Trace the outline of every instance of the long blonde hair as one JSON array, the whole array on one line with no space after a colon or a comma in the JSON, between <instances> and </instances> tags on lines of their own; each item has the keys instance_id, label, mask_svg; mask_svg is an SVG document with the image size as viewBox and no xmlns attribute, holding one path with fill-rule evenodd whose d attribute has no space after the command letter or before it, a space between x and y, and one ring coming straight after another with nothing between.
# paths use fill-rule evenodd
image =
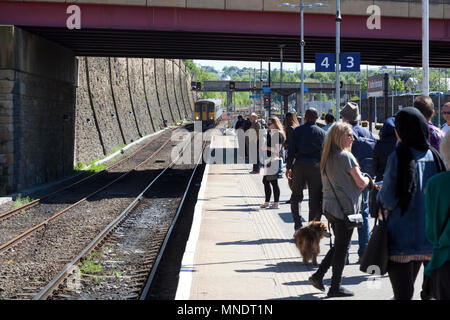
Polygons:
<instances>
[{"instance_id":1,"label":"long blonde hair","mask_svg":"<svg viewBox=\"0 0 450 320\"><path fill-rule=\"evenodd\" d=\"M352 133L352 127L349 123L338 122L331 126L327 133L324 143L323 148L320 165L320 169L322 174L323 174L326 167L327 161L333 153L342 152L344 149L344 143L343 145L344 138L348 132Z\"/></svg>"},{"instance_id":2,"label":"long blonde hair","mask_svg":"<svg viewBox=\"0 0 450 320\"><path fill-rule=\"evenodd\" d=\"M286 136L280 121L278 117L274 116L270 116L272 117L269 117L268 121L271 121L275 126L275 127L280 133L283 137L285 140L286 138Z\"/></svg>"}]
</instances>

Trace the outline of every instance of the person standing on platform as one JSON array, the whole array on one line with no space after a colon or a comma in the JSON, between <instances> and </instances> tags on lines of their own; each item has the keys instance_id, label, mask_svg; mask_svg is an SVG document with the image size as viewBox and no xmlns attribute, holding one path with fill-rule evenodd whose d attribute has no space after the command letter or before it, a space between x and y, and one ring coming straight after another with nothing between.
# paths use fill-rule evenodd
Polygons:
<instances>
[{"instance_id":1,"label":"person standing on platform","mask_svg":"<svg viewBox=\"0 0 450 320\"><path fill-rule=\"evenodd\" d=\"M370 131L358 125L360 118L358 104L351 102L347 102L347 103L340 113L343 122L349 123L352 127L352 131L354 135L354 140L351 151L357 160L359 164L361 172L366 173L372 177L373 177L373 154L376 142L375 138ZM370 228L369 223L369 193L368 189L364 189L362 195L361 213L363 217L363 226L358 229L358 239L359 245L358 254L360 260L368 244Z\"/></svg>"},{"instance_id":2,"label":"person standing on platform","mask_svg":"<svg viewBox=\"0 0 450 320\"><path fill-rule=\"evenodd\" d=\"M317 270L309 279L310 283L316 288L324 292L323 278L331 265L332 271L331 286L328 293L328 297L337 297L354 296L353 292L341 287L342 274L350 245L353 228L349 229L345 222L345 214L354 214L358 213L361 203L361 197L362 191L370 184L371 179L361 173L358 162L351 152L352 144L354 140L354 136L351 125L346 123L338 122L331 127L326 136L320 165L320 169L323 186L323 210L324 214L330 223L335 237L335 241L334 246L330 248Z\"/></svg>"},{"instance_id":3,"label":"person standing on platform","mask_svg":"<svg viewBox=\"0 0 450 320\"><path fill-rule=\"evenodd\" d=\"M242 129L243 131L244 127L244 120L242 116L243 115L239 115L237 121L235 125L235 130Z\"/></svg>"},{"instance_id":4,"label":"person standing on platform","mask_svg":"<svg viewBox=\"0 0 450 320\"><path fill-rule=\"evenodd\" d=\"M375 182L383 181L383 177L386 166L387 160L390 154L395 151L397 140L395 133L395 117L390 117L384 122L383 126L379 132L380 139L376 142L373 154L373 171L375 178Z\"/></svg>"},{"instance_id":5,"label":"person standing on platform","mask_svg":"<svg viewBox=\"0 0 450 320\"><path fill-rule=\"evenodd\" d=\"M432 100L429 96L422 96L417 97L414 102L414 107L416 108L423 114L427 121L429 129L429 139L430 145L434 148L439 152L440 146L440 142L444 135L443 131L442 131L431 123L431 118L434 116L435 112L434 108L434 104Z\"/></svg>"},{"instance_id":6,"label":"person standing on platform","mask_svg":"<svg viewBox=\"0 0 450 320\"><path fill-rule=\"evenodd\" d=\"M282 150L285 139L285 135L280 120L275 116L271 116L268 120L267 124L268 128L267 135L266 144L261 147L262 151L266 151L266 158L264 167L265 173L262 181L264 186L265 194L265 202L259 207L263 208L278 209L279 205L280 191L278 184L278 174ZM272 193L271 186L272 186L274 194L274 203L269 207L270 198Z\"/></svg>"},{"instance_id":7,"label":"person standing on platform","mask_svg":"<svg viewBox=\"0 0 450 320\"><path fill-rule=\"evenodd\" d=\"M443 112L443 117L446 121L446 123L442 125L441 130L443 131L444 135L448 135L447 134L450 130L450 102L448 102L444 104L442 108L443 109L442 114Z\"/></svg>"},{"instance_id":8,"label":"person standing on platform","mask_svg":"<svg viewBox=\"0 0 450 320\"><path fill-rule=\"evenodd\" d=\"M284 149L285 159L287 159L288 147L291 140L292 142L293 131L294 133L295 128L299 126L299 122L294 112L288 112L285 117L284 124L284 129L286 136L286 140L284 144ZM292 188L291 184L292 180L288 178L288 184L292 192ZM284 203L288 204L290 203L290 199Z\"/></svg>"},{"instance_id":9,"label":"person standing on platform","mask_svg":"<svg viewBox=\"0 0 450 320\"><path fill-rule=\"evenodd\" d=\"M450 181L450 171L446 171L438 174L429 179L425 188L425 204L426 214L425 227L427 238L433 246L432 257L424 271L425 275L430 277L432 292L432 296L438 300L450 300L450 203L449 191ZM450 168L450 134L446 134L440 145L441 150L441 154L447 167Z\"/></svg>"},{"instance_id":10,"label":"person standing on platform","mask_svg":"<svg viewBox=\"0 0 450 320\"><path fill-rule=\"evenodd\" d=\"M445 170L445 166L439 154L434 148L430 147L428 122L419 110L413 107L406 107L397 113L395 119L395 128L399 141L395 151L389 157L384 175L383 186L378 192L377 199L385 210L389 249L389 258L387 270L393 290L395 300L411 300L414 292L414 284L422 263L426 267L431 258L433 246L427 239L425 223L426 219L424 187L430 178L437 173ZM431 294L430 282L428 278L424 277L421 295L422 299L428 299Z\"/></svg>"},{"instance_id":11,"label":"person standing on platform","mask_svg":"<svg viewBox=\"0 0 450 320\"><path fill-rule=\"evenodd\" d=\"M257 151L256 158L256 162L257 163L253 164L253 170L249 173L254 174L259 174L260 170L259 149L259 131L261 127L258 121L257 122L258 117L256 113L251 113L250 118L251 125L250 129L254 130L254 132L256 135L256 153ZM249 150L249 152L255 152L255 150ZM249 147L253 145L249 144Z\"/></svg>"},{"instance_id":12,"label":"person standing on platform","mask_svg":"<svg viewBox=\"0 0 450 320\"><path fill-rule=\"evenodd\" d=\"M326 123L326 124L322 129L326 131L333 125L335 121L335 117L331 113L327 113L324 118Z\"/></svg>"},{"instance_id":13,"label":"person standing on platform","mask_svg":"<svg viewBox=\"0 0 450 320\"><path fill-rule=\"evenodd\" d=\"M290 200L291 211L294 222L294 229L296 230L303 226L299 210L300 204L303 199L303 190L306 184L308 185L309 203L309 221L315 220L319 221L322 213L322 183L319 166L323 143L325 138L326 132L316 125L318 114L315 108L310 108L305 113L305 119L306 123L294 129L291 140L288 147L287 167L286 176L291 182L292 194Z\"/></svg>"}]
</instances>

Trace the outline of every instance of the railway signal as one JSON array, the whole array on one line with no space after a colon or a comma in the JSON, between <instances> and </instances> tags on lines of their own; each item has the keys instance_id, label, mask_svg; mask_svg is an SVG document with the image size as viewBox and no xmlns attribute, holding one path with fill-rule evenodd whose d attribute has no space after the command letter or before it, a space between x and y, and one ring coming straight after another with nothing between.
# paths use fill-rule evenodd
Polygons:
<instances>
[{"instance_id":1,"label":"railway signal","mask_svg":"<svg viewBox=\"0 0 450 320\"><path fill-rule=\"evenodd\" d=\"M199 91L201 90L201 82L197 82L196 85L196 90Z\"/></svg>"},{"instance_id":2,"label":"railway signal","mask_svg":"<svg viewBox=\"0 0 450 320\"><path fill-rule=\"evenodd\" d=\"M235 82L229 82L229 92L233 92L235 89Z\"/></svg>"},{"instance_id":3,"label":"railway signal","mask_svg":"<svg viewBox=\"0 0 450 320\"><path fill-rule=\"evenodd\" d=\"M269 94L265 94L264 97L264 107L267 109L271 108L270 107L270 99Z\"/></svg>"}]
</instances>

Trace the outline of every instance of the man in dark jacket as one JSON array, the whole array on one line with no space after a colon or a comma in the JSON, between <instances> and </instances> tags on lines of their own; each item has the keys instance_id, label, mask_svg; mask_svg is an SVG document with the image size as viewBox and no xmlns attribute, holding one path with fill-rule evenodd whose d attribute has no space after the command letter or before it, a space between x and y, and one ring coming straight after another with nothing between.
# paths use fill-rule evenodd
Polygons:
<instances>
[{"instance_id":1,"label":"man in dark jacket","mask_svg":"<svg viewBox=\"0 0 450 320\"><path fill-rule=\"evenodd\" d=\"M291 180L292 193L290 201L291 211L293 217L295 230L299 229L302 225L299 209L300 204L303 199L303 190L306 184L308 185L309 203L309 221L316 220L320 220L322 212L322 184L319 164L321 158L322 146L325 138L326 132L316 125L318 114L314 108L310 108L305 113L305 124L294 129L291 142L289 143L288 150L287 166L286 177Z\"/></svg>"}]
</instances>

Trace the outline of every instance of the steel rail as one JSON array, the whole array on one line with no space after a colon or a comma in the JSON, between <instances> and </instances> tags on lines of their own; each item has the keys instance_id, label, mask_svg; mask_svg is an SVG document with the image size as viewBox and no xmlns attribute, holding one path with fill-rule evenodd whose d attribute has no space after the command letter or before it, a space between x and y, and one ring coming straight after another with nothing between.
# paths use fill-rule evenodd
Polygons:
<instances>
[{"instance_id":1,"label":"steel rail","mask_svg":"<svg viewBox=\"0 0 450 320\"><path fill-rule=\"evenodd\" d=\"M74 266L87 254L91 251L111 232L113 228L117 226L139 202L143 196L154 183L181 157L185 149L190 145L190 141L189 141L175 160L174 160L156 176L136 198L132 201L128 207L107 226L83 249L79 255L78 255L71 261L43 288L32 300L46 300L52 293L64 280L74 270Z\"/></svg>"},{"instance_id":2,"label":"steel rail","mask_svg":"<svg viewBox=\"0 0 450 320\"><path fill-rule=\"evenodd\" d=\"M63 187L32 201L28 203L0 214L0 220L1 220L14 213L26 209L28 209L36 205L43 200L49 198L49 197L66 190L75 186L102 173L103 173L116 167L137 154L155 140L151 140L131 154L101 171L95 173L78 181L77 181L70 185ZM174 130L173 128L169 130ZM159 133L163 134L164 132Z\"/></svg>"},{"instance_id":3,"label":"steel rail","mask_svg":"<svg viewBox=\"0 0 450 320\"><path fill-rule=\"evenodd\" d=\"M147 297L151 286L159 266L159 264L165 251L167 245L171 235L179 216L181 211L183 208L184 202L190 189L193 179L199 166L202 159L203 153L206 147L206 141L202 148L202 152L200 152L199 158L194 169L189 181L186 189L179 206L174 219L166 235L155 262L152 267L151 272L148 278L145 286L140 296L140 300L145 300Z\"/></svg>"},{"instance_id":4,"label":"steel rail","mask_svg":"<svg viewBox=\"0 0 450 320\"><path fill-rule=\"evenodd\" d=\"M116 182L122 179L129 174L134 171L147 162L160 152L171 140L169 138L162 146L146 159L132 169L125 173L120 176L106 185L100 188L88 195L78 201L59 211L49 218L36 225L4 243L0 244L0 252L1 252L10 247L10 246L23 239L34 231L46 225L53 220L65 212L82 203L91 197L104 190Z\"/></svg>"}]
</instances>

